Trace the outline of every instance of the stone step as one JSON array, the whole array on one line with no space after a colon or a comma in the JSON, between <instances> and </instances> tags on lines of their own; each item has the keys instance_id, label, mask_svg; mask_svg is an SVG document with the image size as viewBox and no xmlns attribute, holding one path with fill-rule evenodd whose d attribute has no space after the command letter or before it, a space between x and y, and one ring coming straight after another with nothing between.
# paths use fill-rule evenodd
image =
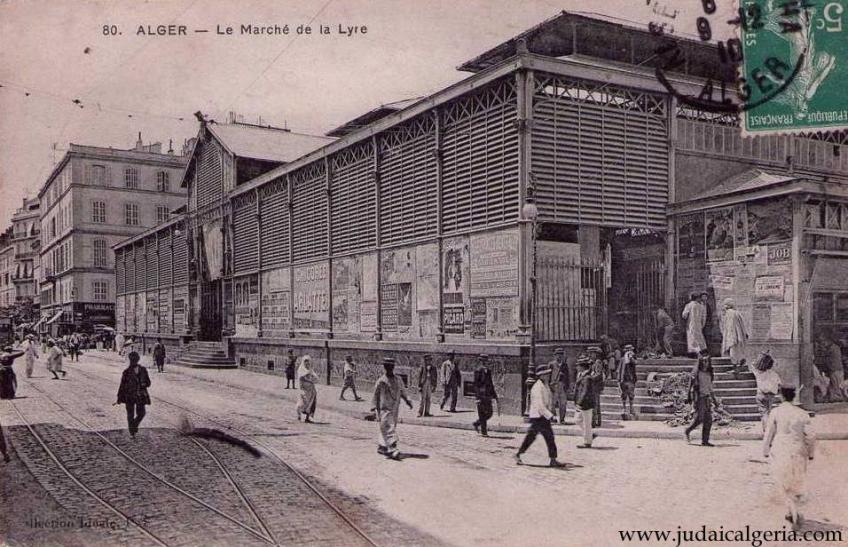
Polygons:
<instances>
[{"instance_id":1,"label":"stone step","mask_svg":"<svg viewBox=\"0 0 848 547\"><path fill-rule=\"evenodd\" d=\"M753 374L749 372L742 372L737 375L735 375L729 372L718 372L714 375L715 381L728 380L748 380L755 381L755 378ZM637 380L648 380L649 372L637 371ZM658 380L668 376L669 373L658 373Z\"/></svg>"},{"instance_id":2,"label":"stone step","mask_svg":"<svg viewBox=\"0 0 848 547\"><path fill-rule=\"evenodd\" d=\"M637 373L641 372L645 373L650 372L674 373L687 372L691 372L695 365L668 365L664 364L650 365L639 363L636 366ZM729 372L733 370L733 366L729 364L724 365L713 365L714 372L719 373Z\"/></svg>"},{"instance_id":3,"label":"stone step","mask_svg":"<svg viewBox=\"0 0 848 547\"><path fill-rule=\"evenodd\" d=\"M182 366L190 368L198 368L221 369L234 369L238 367L235 363L208 363L186 362L181 360L174 363L175 365Z\"/></svg>"},{"instance_id":4,"label":"stone step","mask_svg":"<svg viewBox=\"0 0 848 547\"><path fill-rule=\"evenodd\" d=\"M756 390L755 387L741 388L725 388L717 386L715 392L720 397L747 397L753 400L756 394ZM606 386L603 392L604 395L612 394L618 397L621 392L620 388L617 386ZM652 397L653 395L648 392L647 388L643 386L641 387L637 386L635 390L635 396L643 396Z\"/></svg>"},{"instance_id":5,"label":"stone step","mask_svg":"<svg viewBox=\"0 0 848 547\"><path fill-rule=\"evenodd\" d=\"M210 357L201 357L189 355L183 355L179 357L179 361L187 362L204 363L220 363L224 364L235 363L235 361L224 356Z\"/></svg>"},{"instance_id":6,"label":"stone step","mask_svg":"<svg viewBox=\"0 0 848 547\"><path fill-rule=\"evenodd\" d=\"M648 358L638 359L637 366L642 365L661 365L666 366L670 365L687 366L691 369L697 362L697 359L684 357L674 357L665 359L659 358ZM712 363L714 367L722 365L730 365L730 357L712 357Z\"/></svg>"},{"instance_id":7,"label":"stone step","mask_svg":"<svg viewBox=\"0 0 848 547\"><path fill-rule=\"evenodd\" d=\"M757 407L756 402L753 396L727 396L717 393L716 395L722 402L726 406L733 406L737 405L748 406L752 406ZM646 395L637 395L634 399L634 404L641 405L649 405L662 406L662 401L658 398ZM608 394L604 392L601 397L602 404L620 404L621 398L619 393Z\"/></svg>"},{"instance_id":8,"label":"stone step","mask_svg":"<svg viewBox=\"0 0 848 547\"><path fill-rule=\"evenodd\" d=\"M647 412L640 412L634 405L635 417L635 421L664 421L674 417L674 413L664 412L657 412L653 413ZM609 405L605 407L602 405L602 417L604 421L604 425L610 425L610 422L615 423L621 421L621 405L615 406ZM744 413L738 414L732 413L735 420L742 422L755 422L760 420L760 413ZM570 408L567 412L567 416L573 423L576 414L574 410Z\"/></svg>"}]
</instances>

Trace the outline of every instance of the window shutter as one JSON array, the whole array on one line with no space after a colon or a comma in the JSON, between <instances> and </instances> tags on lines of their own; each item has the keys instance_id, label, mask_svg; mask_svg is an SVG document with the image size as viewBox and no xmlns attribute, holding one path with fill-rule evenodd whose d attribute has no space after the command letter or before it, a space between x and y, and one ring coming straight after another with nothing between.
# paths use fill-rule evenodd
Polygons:
<instances>
[{"instance_id":1,"label":"window shutter","mask_svg":"<svg viewBox=\"0 0 848 547\"><path fill-rule=\"evenodd\" d=\"M157 288L157 276L159 268L158 261L158 255L156 251L156 237L154 235L146 238L147 259L146 262L146 278L147 282L146 285L147 289L153 289Z\"/></svg>"},{"instance_id":2,"label":"window shutter","mask_svg":"<svg viewBox=\"0 0 848 547\"><path fill-rule=\"evenodd\" d=\"M369 143L346 148L332 158L331 191L332 221L331 219L333 253L342 253L370 248L376 245L376 209L375 184L373 172L373 146Z\"/></svg>"},{"instance_id":3,"label":"window shutter","mask_svg":"<svg viewBox=\"0 0 848 547\"><path fill-rule=\"evenodd\" d=\"M233 239L234 273L254 271L258 266L258 225L256 215L256 190L233 198Z\"/></svg>"},{"instance_id":4,"label":"window shutter","mask_svg":"<svg viewBox=\"0 0 848 547\"><path fill-rule=\"evenodd\" d=\"M292 174L290 179L293 186L293 234L294 246L293 250L294 260L300 260L327 256L327 212L328 206L323 162L315 162Z\"/></svg>"},{"instance_id":5,"label":"window shutter","mask_svg":"<svg viewBox=\"0 0 848 547\"><path fill-rule=\"evenodd\" d=\"M160 280L159 286L164 287L172 284L171 266L173 258L172 256L173 252L171 248L172 236L169 228L160 232L159 248L160 248L159 272Z\"/></svg>"},{"instance_id":6,"label":"window shutter","mask_svg":"<svg viewBox=\"0 0 848 547\"><path fill-rule=\"evenodd\" d=\"M262 268L268 268L281 266L289 262L289 214L287 184L285 180L279 179L261 188L260 193L261 231L260 235L261 239Z\"/></svg>"}]
</instances>

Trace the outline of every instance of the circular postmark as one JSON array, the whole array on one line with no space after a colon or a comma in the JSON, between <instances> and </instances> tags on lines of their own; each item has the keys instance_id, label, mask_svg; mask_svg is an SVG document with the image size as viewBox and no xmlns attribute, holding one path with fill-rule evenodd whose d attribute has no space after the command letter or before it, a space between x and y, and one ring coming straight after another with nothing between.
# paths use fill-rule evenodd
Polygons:
<instances>
[{"instance_id":1,"label":"circular postmark","mask_svg":"<svg viewBox=\"0 0 848 547\"><path fill-rule=\"evenodd\" d=\"M810 33L814 3L810 0L741 0L734 18L725 22L739 29L736 37L714 44L716 59L704 63L712 66L698 95L684 93L674 86L667 74L679 70L686 60L682 45L684 40L672 38L673 29L664 22L650 22L648 29L654 36L669 37L654 49L654 55L661 61L655 69L656 79L684 105L695 109L716 113L739 113L752 110L778 98L795 87L809 65ZM711 21L717 17L717 7L714 0L700 0L702 13L697 16L695 23L699 41L712 46L713 28ZM649 0L656 3L661 0Z\"/></svg>"}]
</instances>

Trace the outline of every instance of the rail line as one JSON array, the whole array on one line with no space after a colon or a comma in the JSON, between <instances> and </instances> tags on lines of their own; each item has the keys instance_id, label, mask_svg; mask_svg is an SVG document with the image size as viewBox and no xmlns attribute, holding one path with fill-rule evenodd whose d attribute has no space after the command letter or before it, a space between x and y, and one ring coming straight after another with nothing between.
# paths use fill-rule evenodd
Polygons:
<instances>
[{"instance_id":1,"label":"rail line","mask_svg":"<svg viewBox=\"0 0 848 547\"><path fill-rule=\"evenodd\" d=\"M260 432L255 434L233 425L221 421L217 419L200 413L190 408L155 395L150 395L151 398L181 410L185 412L251 439L251 442L262 448L264 452L292 473L320 499L346 524L370 546L379 547L378 543L374 540L363 530L340 508L334 503L298 470L283 459L268 445L255 436L263 434ZM75 368L75 372L80 373L84 376L102 379L102 377Z\"/></svg>"},{"instance_id":2,"label":"rail line","mask_svg":"<svg viewBox=\"0 0 848 547\"><path fill-rule=\"evenodd\" d=\"M32 382L28 382L30 387L41 394L87 430L95 434L104 442L139 469L156 480L242 529L257 539L269 544L278 545L271 534L264 534L247 525L237 518L215 507L149 469L90 425L52 397L45 391L35 386ZM126 518L159 544L166 545L166 543L112 505L96 494L78 479L64 466L47 446L45 441L34 429L17 406L13 403L15 411L27 426L29 430L48 453L53 461L57 463L70 478L92 496ZM209 455L231 484L263 531L267 533L267 527L252 505L219 460L205 447L197 443Z\"/></svg>"}]
</instances>

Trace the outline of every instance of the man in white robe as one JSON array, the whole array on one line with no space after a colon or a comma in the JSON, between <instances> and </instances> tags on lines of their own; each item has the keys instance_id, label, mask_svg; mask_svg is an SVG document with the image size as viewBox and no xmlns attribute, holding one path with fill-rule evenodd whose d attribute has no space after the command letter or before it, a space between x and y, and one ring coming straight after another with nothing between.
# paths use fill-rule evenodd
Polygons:
<instances>
[{"instance_id":1,"label":"man in white robe","mask_svg":"<svg viewBox=\"0 0 848 547\"><path fill-rule=\"evenodd\" d=\"M402 398L411 410L412 404L408 397L402 380L394 374L395 359L391 358L383 358L384 373L376 382L372 400L372 409L375 413L380 427L379 431L378 452L392 459L400 460L400 452L397 446L398 438L396 430L398 419L400 402Z\"/></svg>"},{"instance_id":2,"label":"man in white robe","mask_svg":"<svg viewBox=\"0 0 848 547\"><path fill-rule=\"evenodd\" d=\"M763 453L765 457L771 457L771 466L773 474L787 505L786 519L790 521L795 529L801 526L803 518L799 511L799 506L804 494L808 461L813 459L815 447L815 436L812 430L809 414L804 410L793 404L796 392L794 387L780 387L783 402L769 413L763 441Z\"/></svg>"},{"instance_id":3,"label":"man in white robe","mask_svg":"<svg viewBox=\"0 0 848 547\"><path fill-rule=\"evenodd\" d=\"M31 379L35 362L35 361L39 356L36 343L33 335L28 335L24 345L25 367L26 377Z\"/></svg>"},{"instance_id":4,"label":"man in white robe","mask_svg":"<svg viewBox=\"0 0 848 547\"><path fill-rule=\"evenodd\" d=\"M703 304L699 300L697 295L692 295L690 301L685 307L682 313L682 317L686 321L687 327L686 333L687 339L687 351L698 355L703 350L707 349L707 345L703 334L703 330L706 323L706 310Z\"/></svg>"},{"instance_id":5,"label":"man in white robe","mask_svg":"<svg viewBox=\"0 0 848 547\"><path fill-rule=\"evenodd\" d=\"M736 310L732 299L728 298L724 300L724 311L722 317L722 355L730 355L731 364L734 366L734 375L738 375L744 368L748 335L742 315Z\"/></svg>"}]
</instances>

